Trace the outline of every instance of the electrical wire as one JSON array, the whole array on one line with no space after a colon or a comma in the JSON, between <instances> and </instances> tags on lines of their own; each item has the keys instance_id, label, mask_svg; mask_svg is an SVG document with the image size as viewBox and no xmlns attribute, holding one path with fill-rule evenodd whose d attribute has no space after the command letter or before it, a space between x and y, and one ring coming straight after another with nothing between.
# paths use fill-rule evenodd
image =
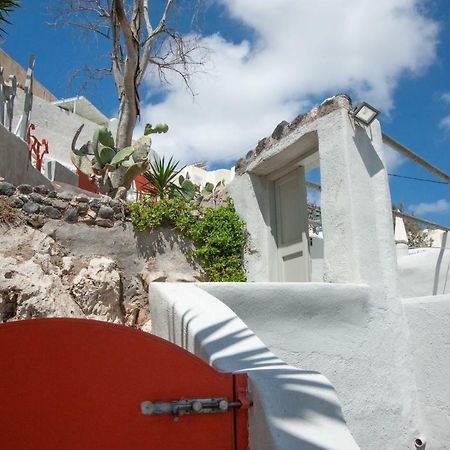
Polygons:
<instances>
[{"instance_id":1,"label":"electrical wire","mask_svg":"<svg viewBox=\"0 0 450 450\"><path fill-rule=\"evenodd\" d=\"M407 179L417 181L427 182L439 184L449 185L450 184L444 181L440 181L428 179L419 178L415 177L406 176L395 174L388 173L389 176Z\"/></svg>"}]
</instances>

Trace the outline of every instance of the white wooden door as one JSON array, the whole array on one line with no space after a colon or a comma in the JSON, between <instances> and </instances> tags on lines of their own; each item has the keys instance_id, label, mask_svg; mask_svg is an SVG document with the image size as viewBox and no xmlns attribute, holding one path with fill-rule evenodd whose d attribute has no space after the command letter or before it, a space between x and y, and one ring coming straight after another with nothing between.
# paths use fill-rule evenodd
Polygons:
<instances>
[{"instance_id":1,"label":"white wooden door","mask_svg":"<svg viewBox=\"0 0 450 450\"><path fill-rule=\"evenodd\" d=\"M275 189L278 261L278 277L279 281L293 282L310 281L310 263L308 241L308 220L306 194L305 173L303 167L297 167L286 175L275 181Z\"/></svg>"}]
</instances>

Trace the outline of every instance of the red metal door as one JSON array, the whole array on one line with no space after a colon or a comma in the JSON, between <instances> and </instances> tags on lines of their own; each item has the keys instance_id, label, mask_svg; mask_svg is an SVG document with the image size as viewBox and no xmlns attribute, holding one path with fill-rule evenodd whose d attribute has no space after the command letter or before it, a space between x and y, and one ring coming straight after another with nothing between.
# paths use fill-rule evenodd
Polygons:
<instances>
[{"instance_id":1,"label":"red metal door","mask_svg":"<svg viewBox=\"0 0 450 450\"><path fill-rule=\"evenodd\" d=\"M231 410L224 413L184 415L175 420L171 414L155 415L142 415L141 402L225 397L237 400L239 388L245 388L246 378L227 373L218 372L193 355L175 345L149 334L114 324L76 319L45 319L14 322L0 325L0 401L1 447L9 450L18 449L72 450L103 449L147 449L170 450L175 449L216 450L247 449L246 422L246 410Z\"/></svg>"}]
</instances>

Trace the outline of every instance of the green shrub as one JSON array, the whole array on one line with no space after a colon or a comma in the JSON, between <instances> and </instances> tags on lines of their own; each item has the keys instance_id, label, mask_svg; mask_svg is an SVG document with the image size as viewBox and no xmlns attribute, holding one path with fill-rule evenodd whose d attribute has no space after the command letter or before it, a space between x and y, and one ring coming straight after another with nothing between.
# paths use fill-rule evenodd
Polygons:
<instances>
[{"instance_id":1,"label":"green shrub","mask_svg":"<svg viewBox=\"0 0 450 450\"><path fill-rule=\"evenodd\" d=\"M168 223L176 225L179 230L183 232L185 228L196 221L196 218L191 214L192 208L183 201L179 199L168 199L166 198L157 202L153 202L146 200L130 204L131 217L134 225L141 231L151 230L157 227Z\"/></svg>"},{"instance_id":2,"label":"green shrub","mask_svg":"<svg viewBox=\"0 0 450 450\"><path fill-rule=\"evenodd\" d=\"M196 208L179 199L165 199L155 203L144 200L130 205L131 215L133 223L140 231L150 230L164 224L171 223L183 234L194 242L195 246L192 256L197 257L200 261L210 281L234 282L246 281L243 265L243 252L246 241L244 223L237 215L232 202L229 198L227 204L217 209L207 208L198 215L191 214Z\"/></svg>"}]
</instances>

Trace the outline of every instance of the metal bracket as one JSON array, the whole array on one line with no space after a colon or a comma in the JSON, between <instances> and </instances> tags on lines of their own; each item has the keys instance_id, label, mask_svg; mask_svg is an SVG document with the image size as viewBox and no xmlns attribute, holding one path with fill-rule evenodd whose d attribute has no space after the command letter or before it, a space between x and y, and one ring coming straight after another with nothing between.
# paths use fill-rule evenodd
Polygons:
<instances>
[{"instance_id":1,"label":"metal bracket","mask_svg":"<svg viewBox=\"0 0 450 450\"><path fill-rule=\"evenodd\" d=\"M241 401L231 402L225 397L220 398L200 399L185 399L177 401L158 402L146 401L141 402L141 413L144 415L150 415L171 414L176 418L182 415L189 414L201 414L224 413L233 408L241 408Z\"/></svg>"}]
</instances>

